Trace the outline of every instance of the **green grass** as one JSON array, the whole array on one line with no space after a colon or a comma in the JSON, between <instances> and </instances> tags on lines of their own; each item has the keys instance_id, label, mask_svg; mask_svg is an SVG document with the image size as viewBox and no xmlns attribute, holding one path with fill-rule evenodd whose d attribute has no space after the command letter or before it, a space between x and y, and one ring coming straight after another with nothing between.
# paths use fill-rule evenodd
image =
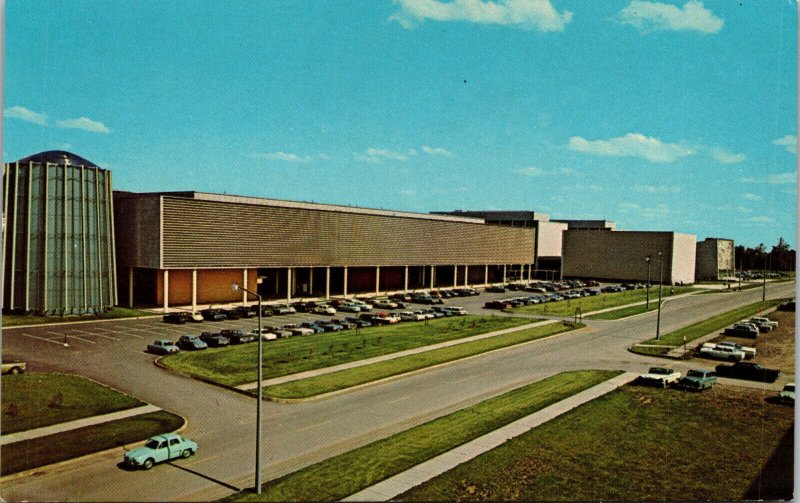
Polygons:
<instances>
[{"instance_id":1,"label":"green grass","mask_svg":"<svg viewBox=\"0 0 800 503\"><path fill-rule=\"evenodd\" d=\"M618 371L578 371L559 374L538 382L528 385L349 452L333 457L301 470L264 484L261 497L250 491L241 492L226 499L232 501L333 501L338 500L487 433L615 376Z\"/></svg>"},{"instance_id":2,"label":"green grass","mask_svg":"<svg viewBox=\"0 0 800 503\"><path fill-rule=\"evenodd\" d=\"M2 376L2 434L8 434L51 425L145 405L143 402L85 378L73 375L28 373L24 374Z\"/></svg>"},{"instance_id":3,"label":"green grass","mask_svg":"<svg viewBox=\"0 0 800 503\"><path fill-rule=\"evenodd\" d=\"M377 363L266 387L262 392L268 397L286 399L297 399L315 396L402 374L498 349L538 339L566 331L572 330L579 326L563 322L558 322L466 343L397 358Z\"/></svg>"},{"instance_id":4,"label":"green grass","mask_svg":"<svg viewBox=\"0 0 800 503\"><path fill-rule=\"evenodd\" d=\"M648 312L657 310L657 298L654 302L651 298L651 302L649 310L646 308L646 304L626 307L592 315L587 317L587 319L600 320L615 320Z\"/></svg>"},{"instance_id":5,"label":"green grass","mask_svg":"<svg viewBox=\"0 0 800 503\"><path fill-rule=\"evenodd\" d=\"M578 308L584 313L642 302L646 302L646 288L613 293L605 293L594 296L566 300L513 308L507 311L514 313L555 316L573 316ZM701 290L691 286L679 286L671 287L662 287L662 298ZM657 306L658 289L655 287L650 289L651 307L655 302ZM673 293L669 294L672 289Z\"/></svg>"},{"instance_id":6,"label":"green grass","mask_svg":"<svg viewBox=\"0 0 800 503\"><path fill-rule=\"evenodd\" d=\"M120 462L123 454L122 445L138 442L157 434L178 430L185 422L181 417L164 411L160 411L72 430L67 433L55 434L24 441L4 445L0 454L1 475L6 475L31 469L120 446Z\"/></svg>"},{"instance_id":7,"label":"green grass","mask_svg":"<svg viewBox=\"0 0 800 503\"><path fill-rule=\"evenodd\" d=\"M684 336L688 342L719 330L729 325L786 301L787 298L754 303L719 315L669 333L663 334L659 340L651 339L642 344L648 344L668 346L678 346L683 344ZM660 349L656 348L642 348L635 346L630 350L636 353L650 355L667 353L669 348Z\"/></svg>"},{"instance_id":8,"label":"green grass","mask_svg":"<svg viewBox=\"0 0 800 503\"><path fill-rule=\"evenodd\" d=\"M5 327L59 323L108 319L116 319L149 316L153 316L153 313L130 308L118 307L114 307L109 311L94 315L88 314L89 315L53 316L6 314L2 314L2 325Z\"/></svg>"},{"instance_id":9,"label":"green grass","mask_svg":"<svg viewBox=\"0 0 800 503\"><path fill-rule=\"evenodd\" d=\"M361 329L358 334L353 330L282 339L265 343L263 349L264 378L271 378L340 364L494 331L511 328L531 323L530 319L508 317L467 315L462 317L431 320L426 324L421 322L409 322L392 325ZM257 343L252 343L197 352L183 352L165 357L161 361L170 369L232 386L253 382L257 379Z\"/></svg>"},{"instance_id":10,"label":"green grass","mask_svg":"<svg viewBox=\"0 0 800 503\"><path fill-rule=\"evenodd\" d=\"M702 393L626 386L566 413L395 498L402 501L460 501L464 500L523 501L740 501L754 483L760 481L760 471L793 424L793 408L765 402L764 391L720 386ZM792 471L784 466L779 478L791 481Z\"/></svg>"}]
</instances>

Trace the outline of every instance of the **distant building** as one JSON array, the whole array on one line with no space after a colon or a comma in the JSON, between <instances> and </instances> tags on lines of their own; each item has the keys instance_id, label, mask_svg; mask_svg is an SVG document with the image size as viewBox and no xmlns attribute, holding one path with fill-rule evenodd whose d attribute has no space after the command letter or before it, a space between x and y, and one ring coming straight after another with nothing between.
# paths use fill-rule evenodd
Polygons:
<instances>
[{"instance_id":1,"label":"distant building","mask_svg":"<svg viewBox=\"0 0 800 503\"><path fill-rule=\"evenodd\" d=\"M111 173L80 157L65 151L47 151L5 165L3 181L3 225L2 236L3 310L28 313L63 315L101 312L116 304L116 285Z\"/></svg>"},{"instance_id":2,"label":"distant building","mask_svg":"<svg viewBox=\"0 0 800 503\"><path fill-rule=\"evenodd\" d=\"M566 224L567 224L569 230L615 230L617 225L613 222L605 220L579 220L559 219L555 219L551 221Z\"/></svg>"},{"instance_id":3,"label":"distant building","mask_svg":"<svg viewBox=\"0 0 800 503\"><path fill-rule=\"evenodd\" d=\"M648 278L648 268L651 283L658 283L662 271L664 284L690 284L695 282L695 260L696 236L672 232L642 231L618 231L598 232L594 230L569 230L564 233L562 257L562 271L563 277L583 278L601 280L646 282Z\"/></svg>"},{"instance_id":4,"label":"distant building","mask_svg":"<svg viewBox=\"0 0 800 503\"><path fill-rule=\"evenodd\" d=\"M547 276L546 271L552 273L560 270L561 264L562 232L568 228L566 223L550 221L549 215L532 211L502 211L488 210L484 211L460 210L446 212L431 212L435 214L481 218L489 225L530 228L534 230L534 241L532 245L534 253L533 274L531 274L530 267L527 271L513 269L512 279L527 279L531 276L543 277ZM556 277L557 273L549 276Z\"/></svg>"},{"instance_id":5,"label":"distant building","mask_svg":"<svg viewBox=\"0 0 800 503\"><path fill-rule=\"evenodd\" d=\"M695 275L698 280L717 280L733 275L735 271L735 250L734 241L729 239L715 238L707 238L703 241L697 243L696 250L696 271Z\"/></svg>"}]
</instances>

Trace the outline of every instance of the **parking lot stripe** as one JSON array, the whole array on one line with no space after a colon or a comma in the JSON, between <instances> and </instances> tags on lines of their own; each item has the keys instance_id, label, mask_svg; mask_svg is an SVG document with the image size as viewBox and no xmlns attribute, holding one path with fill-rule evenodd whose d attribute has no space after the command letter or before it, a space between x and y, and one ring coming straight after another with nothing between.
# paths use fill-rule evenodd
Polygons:
<instances>
[{"instance_id":1,"label":"parking lot stripe","mask_svg":"<svg viewBox=\"0 0 800 503\"><path fill-rule=\"evenodd\" d=\"M76 336L72 335L64 334L64 337L67 338L77 339L88 343L95 344L98 342L94 341L93 341Z\"/></svg>"},{"instance_id":2,"label":"parking lot stripe","mask_svg":"<svg viewBox=\"0 0 800 503\"><path fill-rule=\"evenodd\" d=\"M32 338L61 345L63 344L63 338L58 339L60 340L55 340L47 338L32 335L23 333L21 335Z\"/></svg>"},{"instance_id":3,"label":"parking lot stripe","mask_svg":"<svg viewBox=\"0 0 800 503\"><path fill-rule=\"evenodd\" d=\"M329 423L332 421L328 420L323 422L300 429L299 429L295 431L300 432L315 428Z\"/></svg>"}]
</instances>

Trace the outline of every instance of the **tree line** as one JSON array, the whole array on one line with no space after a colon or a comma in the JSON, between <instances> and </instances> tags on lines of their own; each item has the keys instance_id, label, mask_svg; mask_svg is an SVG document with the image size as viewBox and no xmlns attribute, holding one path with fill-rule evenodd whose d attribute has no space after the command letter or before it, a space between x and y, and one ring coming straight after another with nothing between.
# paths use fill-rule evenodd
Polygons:
<instances>
[{"instance_id":1,"label":"tree line","mask_svg":"<svg viewBox=\"0 0 800 503\"><path fill-rule=\"evenodd\" d=\"M795 271L796 252L781 236L778 242L768 253L766 246L762 243L753 248L746 247L741 245L735 247L735 263L737 270L754 270L783 271Z\"/></svg>"}]
</instances>

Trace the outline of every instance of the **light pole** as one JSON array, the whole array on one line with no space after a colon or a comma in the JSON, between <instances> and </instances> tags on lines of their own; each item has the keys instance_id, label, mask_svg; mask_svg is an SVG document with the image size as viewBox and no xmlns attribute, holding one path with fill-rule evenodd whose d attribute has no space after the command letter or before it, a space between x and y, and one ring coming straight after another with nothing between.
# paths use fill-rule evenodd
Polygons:
<instances>
[{"instance_id":1,"label":"light pole","mask_svg":"<svg viewBox=\"0 0 800 503\"><path fill-rule=\"evenodd\" d=\"M660 275L659 279L658 300L657 328L656 335L656 340L660 340L660 324L662 304L662 294L663 272L663 260L661 252L657 253L660 264Z\"/></svg>"},{"instance_id":2,"label":"light pole","mask_svg":"<svg viewBox=\"0 0 800 503\"><path fill-rule=\"evenodd\" d=\"M647 265L647 275L646 296L646 309L649 310L650 296L650 284L651 258L649 255L645 257L645 261Z\"/></svg>"},{"instance_id":3,"label":"light pole","mask_svg":"<svg viewBox=\"0 0 800 503\"><path fill-rule=\"evenodd\" d=\"M261 467L262 419L262 356L263 352L262 345L262 296L243 287L235 283L231 285L232 290L236 291L241 290L258 298L258 360L257 383L256 438L255 477L255 482L256 494L261 494L262 490Z\"/></svg>"}]
</instances>

